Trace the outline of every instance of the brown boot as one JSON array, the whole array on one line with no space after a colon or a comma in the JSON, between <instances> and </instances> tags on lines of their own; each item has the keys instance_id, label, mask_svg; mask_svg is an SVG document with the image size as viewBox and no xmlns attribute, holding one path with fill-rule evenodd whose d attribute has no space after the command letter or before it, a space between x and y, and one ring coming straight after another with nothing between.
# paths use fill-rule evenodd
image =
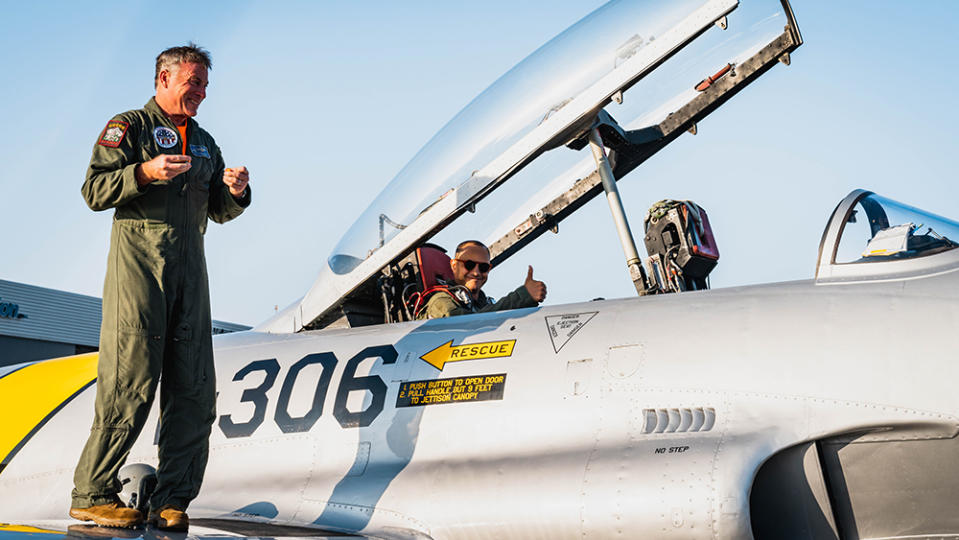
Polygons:
<instances>
[{"instance_id":1,"label":"brown boot","mask_svg":"<svg viewBox=\"0 0 959 540\"><path fill-rule=\"evenodd\" d=\"M149 514L148 522L158 528L161 529L177 531L185 531L188 529L189 521L188 515L182 510L172 505L166 505L157 510L151 510Z\"/></svg>"},{"instance_id":2,"label":"brown boot","mask_svg":"<svg viewBox=\"0 0 959 540\"><path fill-rule=\"evenodd\" d=\"M69 512L70 517L83 521L92 521L98 525L110 527L129 528L133 528L137 527L143 523L143 517L140 511L133 508L128 508L117 502L112 502L106 504L98 505L86 508L71 508Z\"/></svg>"}]
</instances>

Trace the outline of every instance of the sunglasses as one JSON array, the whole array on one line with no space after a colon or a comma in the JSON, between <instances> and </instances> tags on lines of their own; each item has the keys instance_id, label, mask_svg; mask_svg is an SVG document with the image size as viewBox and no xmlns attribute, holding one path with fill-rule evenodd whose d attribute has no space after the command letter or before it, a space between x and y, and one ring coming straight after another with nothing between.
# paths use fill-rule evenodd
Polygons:
<instances>
[{"instance_id":1,"label":"sunglasses","mask_svg":"<svg viewBox=\"0 0 959 540\"><path fill-rule=\"evenodd\" d=\"M468 272L473 270L478 264L479 268L479 272L483 274L488 273L491 267L491 263L472 261L474 260L452 259L462 263L465 267Z\"/></svg>"}]
</instances>

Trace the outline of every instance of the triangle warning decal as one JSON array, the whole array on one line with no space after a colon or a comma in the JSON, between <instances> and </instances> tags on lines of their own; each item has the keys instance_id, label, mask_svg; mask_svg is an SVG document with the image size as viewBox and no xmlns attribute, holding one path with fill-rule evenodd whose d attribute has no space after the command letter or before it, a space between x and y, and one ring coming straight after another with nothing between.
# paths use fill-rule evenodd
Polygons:
<instances>
[{"instance_id":1,"label":"triangle warning decal","mask_svg":"<svg viewBox=\"0 0 959 540\"><path fill-rule=\"evenodd\" d=\"M558 315L545 317L545 319L549 334L555 353L558 353L582 327L586 325L598 312L592 312Z\"/></svg>"}]
</instances>

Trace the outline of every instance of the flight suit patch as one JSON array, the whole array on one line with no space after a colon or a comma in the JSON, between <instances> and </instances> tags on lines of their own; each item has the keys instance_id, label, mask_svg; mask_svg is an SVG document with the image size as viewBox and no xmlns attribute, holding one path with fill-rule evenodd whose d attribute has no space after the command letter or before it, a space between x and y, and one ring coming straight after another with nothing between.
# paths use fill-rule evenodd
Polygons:
<instances>
[{"instance_id":1,"label":"flight suit patch","mask_svg":"<svg viewBox=\"0 0 959 540\"><path fill-rule=\"evenodd\" d=\"M153 135L156 142L161 148L167 149L176 146L178 142L178 135L175 131L163 126L158 126L153 131Z\"/></svg>"},{"instance_id":2,"label":"flight suit patch","mask_svg":"<svg viewBox=\"0 0 959 540\"><path fill-rule=\"evenodd\" d=\"M104 129L97 144L107 147L115 148L119 146L122 141L129 126L129 123L118 120L111 120Z\"/></svg>"},{"instance_id":3,"label":"flight suit patch","mask_svg":"<svg viewBox=\"0 0 959 540\"><path fill-rule=\"evenodd\" d=\"M196 157L207 158L211 157L208 150L206 146L202 145L195 145L189 144L189 149L191 154Z\"/></svg>"}]
</instances>

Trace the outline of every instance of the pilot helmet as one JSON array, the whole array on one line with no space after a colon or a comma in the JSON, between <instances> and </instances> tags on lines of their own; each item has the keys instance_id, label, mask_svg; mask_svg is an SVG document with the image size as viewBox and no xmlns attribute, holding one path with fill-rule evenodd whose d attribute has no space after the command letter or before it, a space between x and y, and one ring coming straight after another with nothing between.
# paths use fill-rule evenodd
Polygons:
<instances>
[{"instance_id":1,"label":"pilot helmet","mask_svg":"<svg viewBox=\"0 0 959 540\"><path fill-rule=\"evenodd\" d=\"M120 499L128 507L143 511L147 508L149 499L156 486L157 480L155 467L140 463L127 465L119 470L118 477L121 484Z\"/></svg>"}]
</instances>

